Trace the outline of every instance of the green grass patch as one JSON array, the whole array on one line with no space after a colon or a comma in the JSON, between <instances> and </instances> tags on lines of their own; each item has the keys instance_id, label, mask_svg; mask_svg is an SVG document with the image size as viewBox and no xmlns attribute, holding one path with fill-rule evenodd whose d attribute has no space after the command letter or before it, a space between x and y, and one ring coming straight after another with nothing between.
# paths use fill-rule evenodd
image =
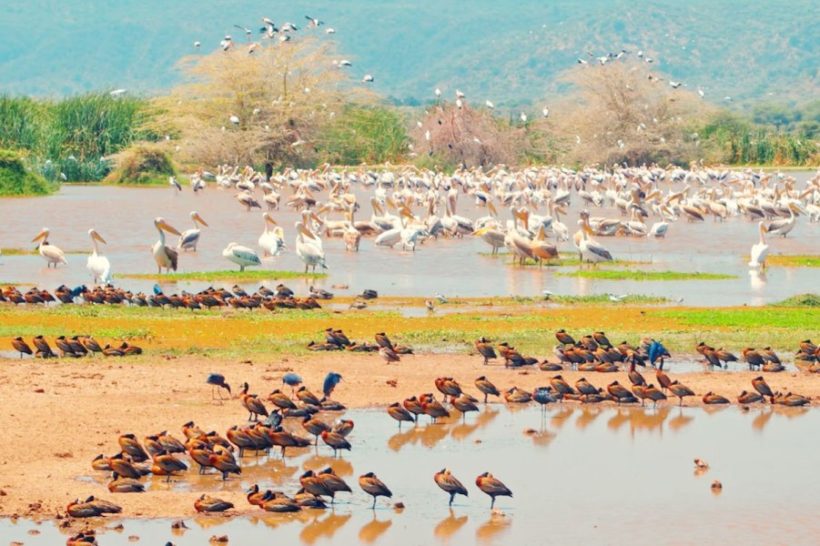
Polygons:
<instances>
[{"instance_id":1,"label":"green grass patch","mask_svg":"<svg viewBox=\"0 0 820 546\"><path fill-rule=\"evenodd\" d=\"M791 297L773 305L783 307L820 307L820 296L812 293L805 293L807 294L802 294Z\"/></svg>"},{"instance_id":2,"label":"green grass patch","mask_svg":"<svg viewBox=\"0 0 820 546\"><path fill-rule=\"evenodd\" d=\"M0 253L4 256L38 255L39 253L38 248L0 248ZM78 255L90 253L90 250L64 250L64 254L69 255Z\"/></svg>"},{"instance_id":3,"label":"green grass patch","mask_svg":"<svg viewBox=\"0 0 820 546\"><path fill-rule=\"evenodd\" d=\"M820 267L820 255L769 255L766 260L766 265L770 266L789 267Z\"/></svg>"},{"instance_id":4,"label":"green grass patch","mask_svg":"<svg viewBox=\"0 0 820 546\"><path fill-rule=\"evenodd\" d=\"M220 270L218 271L209 271L163 274L118 274L114 277L135 279L152 280L168 282L189 281L215 282L219 281L230 282L240 282L305 278L323 278L328 275L321 273L305 273L297 271L269 270L246 270L242 272L235 270Z\"/></svg>"},{"instance_id":5,"label":"green grass patch","mask_svg":"<svg viewBox=\"0 0 820 546\"><path fill-rule=\"evenodd\" d=\"M700 280L724 280L737 278L733 275L696 272L658 271L616 270L603 269L584 269L571 272L558 273L561 276L574 277L603 280L622 280L655 281Z\"/></svg>"},{"instance_id":6,"label":"green grass patch","mask_svg":"<svg viewBox=\"0 0 820 546\"><path fill-rule=\"evenodd\" d=\"M689 326L716 327L743 330L748 329L790 329L798 337L807 330L820 330L820 308L791 308L768 306L756 308L701 309L669 310L662 310L652 311L653 315L677 321L682 324Z\"/></svg>"}]
</instances>

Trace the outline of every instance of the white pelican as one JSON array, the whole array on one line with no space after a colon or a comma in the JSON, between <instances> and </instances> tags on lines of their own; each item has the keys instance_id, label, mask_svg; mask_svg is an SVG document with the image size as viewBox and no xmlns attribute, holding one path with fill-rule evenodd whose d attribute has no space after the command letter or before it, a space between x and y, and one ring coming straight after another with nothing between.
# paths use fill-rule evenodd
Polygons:
<instances>
[{"instance_id":1,"label":"white pelican","mask_svg":"<svg viewBox=\"0 0 820 546\"><path fill-rule=\"evenodd\" d=\"M268 212L262 214L265 224L265 228L258 240L258 245L263 251L263 256L278 256L282 251L285 246L283 229L278 225Z\"/></svg>"},{"instance_id":2,"label":"white pelican","mask_svg":"<svg viewBox=\"0 0 820 546\"><path fill-rule=\"evenodd\" d=\"M498 253L498 249L504 247L505 241L505 233L498 227L494 225L488 225L476 231L474 234L479 237L492 248L492 255L496 255Z\"/></svg>"},{"instance_id":3,"label":"white pelican","mask_svg":"<svg viewBox=\"0 0 820 546\"><path fill-rule=\"evenodd\" d=\"M751 268L765 268L765 261L769 251L769 247L766 243L764 235L766 231L765 225L762 220L759 224L759 233L760 235L759 242L751 247L750 258L748 265Z\"/></svg>"},{"instance_id":4,"label":"white pelican","mask_svg":"<svg viewBox=\"0 0 820 546\"><path fill-rule=\"evenodd\" d=\"M767 233L774 234L780 235L785 238L794 227L796 218L794 207L790 204L788 205L790 218L773 220L767 227Z\"/></svg>"},{"instance_id":5,"label":"white pelican","mask_svg":"<svg viewBox=\"0 0 820 546\"><path fill-rule=\"evenodd\" d=\"M307 273L308 268L312 267L315 272L315 266L320 265L322 268L327 269L324 252L321 246L321 240L314 234L307 229L302 222L296 222L295 226L297 231L296 241L295 246L297 255L305 264L305 273Z\"/></svg>"},{"instance_id":6,"label":"white pelican","mask_svg":"<svg viewBox=\"0 0 820 546\"><path fill-rule=\"evenodd\" d=\"M178 242L177 249L186 250L191 250L196 251L198 242L200 238L201 231L198 226L201 224L203 226L208 227L208 225L197 211L192 211L190 214L194 227L185 231L181 234Z\"/></svg>"},{"instance_id":7,"label":"white pelican","mask_svg":"<svg viewBox=\"0 0 820 546\"><path fill-rule=\"evenodd\" d=\"M246 266L256 266L261 265L261 261L255 251L249 248L234 242L230 242L222 253L223 257L240 266L240 271L244 271Z\"/></svg>"},{"instance_id":8,"label":"white pelican","mask_svg":"<svg viewBox=\"0 0 820 546\"><path fill-rule=\"evenodd\" d=\"M68 264L63 251L59 248L48 243L48 237L50 232L49 229L44 227L36 237L31 242L40 242L38 249L39 253L47 262L47 267L51 267L52 264L56 268L59 263Z\"/></svg>"},{"instance_id":9,"label":"white pelican","mask_svg":"<svg viewBox=\"0 0 820 546\"><path fill-rule=\"evenodd\" d=\"M594 240L589 238L588 231L591 231L583 220L579 220L578 223L581 227L580 234L580 241L576 242L579 249L582 261L595 263L603 261L610 261L614 259L608 250Z\"/></svg>"},{"instance_id":10,"label":"white pelican","mask_svg":"<svg viewBox=\"0 0 820 546\"><path fill-rule=\"evenodd\" d=\"M92 243L92 251L87 260L87 267L92 274L94 283L106 283L110 281L111 277L111 269L109 260L103 255L99 253L98 242L107 244L104 238L94 229L89 229L88 233Z\"/></svg>"},{"instance_id":11,"label":"white pelican","mask_svg":"<svg viewBox=\"0 0 820 546\"><path fill-rule=\"evenodd\" d=\"M651 237L660 238L664 238L667 232L669 227L669 222L664 221L653 223L648 235Z\"/></svg>"},{"instance_id":12,"label":"white pelican","mask_svg":"<svg viewBox=\"0 0 820 546\"><path fill-rule=\"evenodd\" d=\"M162 273L163 267L168 272L177 270L178 260L178 255L177 251L165 245L165 232L171 233L177 235L181 235L179 231L160 217L154 219L154 224L159 234L159 240L153 244L152 251L156 263L158 267L158 273Z\"/></svg>"}]
</instances>

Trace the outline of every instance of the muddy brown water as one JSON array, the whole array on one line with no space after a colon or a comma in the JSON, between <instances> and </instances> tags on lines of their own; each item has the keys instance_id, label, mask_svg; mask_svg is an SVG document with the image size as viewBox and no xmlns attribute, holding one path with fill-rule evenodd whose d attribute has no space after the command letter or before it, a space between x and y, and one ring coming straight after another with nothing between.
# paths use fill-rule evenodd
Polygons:
<instances>
[{"instance_id":1,"label":"muddy brown water","mask_svg":"<svg viewBox=\"0 0 820 546\"><path fill-rule=\"evenodd\" d=\"M253 513L227 520L220 517L184 517L188 529L181 534L171 530L171 519L110 519L101 523L100 545L125 545L134 534L141 544L203 545L212 536L228 535L231 544L385 544L389 545L601 543L662 544L742 543L751 544L816 544L820 529L816 513L820 473L816 472L815 434L820 426L820 413L815 409L757 407L693 408L666 406L655 409L551 406L544 415L535 407L482 406L480 413L430 426L425 417L418 426L399 429L383 410L356 410L346 415L357 423L351 438L353 451L334 461L328 448L307 449L286 458L245 458L242 478L222 483L213 476L186 476L173 485L151 482L149 487L174 487L194 498L204 491L218 496L221 490L246 488L252 483L294 492L301 472L330 465L353 486L354 494L342 494L334 509L306 511L294 516ZM0 533L6 543L17 540L28 545L62 544L66 536L50 522L2 519ZM356 486L356 476L368 471L377 473L406 507L398 512L382 499L372 511L369 499ZM514 498L499 498L496 507L502 514L491 514L488 498L474 486L474 477L488 470L513 490ZM469 497L458 497L451 510L431 476L445 466L468 487ZM707 460L710 469L701 475L694 471L693 458ZM128 495L100 495L121 503L128 518ZM713 494L710 485L714 479L723 483L722 492ZM110 530L120 522L124 529Z\"/></svg>"},{"instance_id":2,"label":"muddy brown water","mask_svg":"<svg viewBox=\"0 0 820 546\"><path fill-rule=\"evenodd\" d=\"M809 268L771 268L765 274L750 273L745 263L751 246L758 239L757 224L740 217L723 223L705 222L693 225L681 220L673 224L666 239L598 238L618 259L652 262L640 269L726 273L737 276L732 280L640 282L632 281L606 281L558 276L559 272L576 268L513 267L507 260L485 256L490 247L477 238L428 240L416 253L374 246L372 239L363 239L360 253L346 253L340 239L325 240L329 277L318 281L292 280L287 283L303 294L311 283L332 290L331 285L349 285L349 290L334 290L341 294L356 294L369 287L387 295L431 297L436 294L466 297L513 295L538 297L545 289L562 295L637 294L665 296L689 305L759 305L816 289L817 270ZM261 212L247 213L233 198L235 191L218 189L213 185L197 196L186 187L180 195L167 188L128 188L64 185L57 195L42 198L0 199L0 248L34 248L31 240L44 225L51 229L51 242L64 250L80 250L87 253L90 246L87 230L94 226L109 242L102 251L110 258L113 273L155 273L150 247L158 237L151 220L161 215L181 231L190 227L189 211L197 209L212 227L203 229L198 253L184 253L179 264L182 272L236 268L221 256L221 251L231 240L254 247L263 228ZM0 256L0 282L27 282L51 289L63 283L72 286L91 282L84 255L68 255L69 266L49 270L39 255ZM771 254L816 254L820 248L820 226L801 218L788 238L770 239ZM288 248L282 256L263 261L263 269L300 270L304 268L293 250L296 213L284 206L273 215L285 229ZM459 213L474 218L485 215L486 209L477 209L468 195L459 196ZM154 281L116 278L116 283L132 290L149 291ZM562 219L573 233L582 201L574 196L569 215ZM209 283L189 282L165 285L166 290L199 290ZM359 218L369 217L370 208L362 191ZM594 208L593 215L618 217L616 210ZM559 245L560 251L574 251L570 241ZM256 288L259 282L245 283L244 288ZM810 173L798 173L797 178L802 181ZM502 210L502 220L510 215Z\"/></svg>"}]
</instances>

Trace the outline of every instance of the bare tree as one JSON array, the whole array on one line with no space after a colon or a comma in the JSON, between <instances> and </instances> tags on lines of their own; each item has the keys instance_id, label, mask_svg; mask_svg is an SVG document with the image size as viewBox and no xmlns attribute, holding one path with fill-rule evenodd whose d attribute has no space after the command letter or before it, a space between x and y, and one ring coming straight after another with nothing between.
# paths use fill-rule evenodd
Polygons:
<instances>
[{"instance_id":1,"label":"bare tree","mask_svg":"<svg viewBox=\"0 0 820 546\"><path fill-rule=\"evenodd\" d=\"M548 137L559 160L572 163L590 164L690 162L698 157L699 138L694 130L710 110L695 93L681 86L674 88L665 77L650 72L643 62L611 62L605 65L580 65L564 74L563 80L572 85L572 90L553 105L549 118L536 121L536 128Z\"/></svg>"},{"instance_id":2,"label":"bare tree","mask_svg":"<svg viewBox=\"0 0 820 546\"><path fill-rule=\"evenodd\" d=\"M516 163L525 147L526 140L526 127L515 127L494 117L489 110L472 109L465 101L460 105L441 102L429 108L412 133L415 152L420 156L426 155L453 165L464 166L486 166L501 163Z\"/></svg>"}]
</instances>

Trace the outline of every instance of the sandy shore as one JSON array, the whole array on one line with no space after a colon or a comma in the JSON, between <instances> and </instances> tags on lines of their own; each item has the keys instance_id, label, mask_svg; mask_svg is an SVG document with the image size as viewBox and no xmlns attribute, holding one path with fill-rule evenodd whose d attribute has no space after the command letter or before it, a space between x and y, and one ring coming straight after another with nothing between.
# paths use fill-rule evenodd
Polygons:
<instances>
[{"instance_id":1,"label":"sandy shore","mask_svg":"<svg viewBox=\"0 0 820 546\"><path fill-rule=\"evenodd\" d=\"M325 354L300 357L279 357L242 362L194 357L168 359L152 357L114 360L86 359L79 361L0 361L0 397L5 403L0 422L5 437L0 447L0 515L46 519L60 515L71 500L93 494L123 504L128 517L180 517L193 515L193 493L158 489L141 494L111 495L103 484L77 478L97 474L90 469L90 462L98 453L115 454L118 435L131 432L139 437L165 430L182 439L181 425L192 419L205 430L216 430L223 434L229 426L243 423L247 415L237 399L219 405L211 402L210 387L203 382L208 372L222 372L236 389L244 380L250 383L251 391L264 395L281 385L281 374L292 370L302 375L308 388L319 393L324 375L332 369L345 377L333 397L351 408L383 406L421 392L434 392L433 379L441 374L455 377L470 392L478 394L472 383L478 375L485 375L501 389L515 385L527 390L547 383L554 373L535 370L505 370L500 365L483 366L479 357L466 355L421 355L405 357L400 364L388 366L374 355ZM728 373L683 373L678 378L700 395L711 390L734 400L741 390L750 390L753 372ZM792 373L768 374L767 382L776 390L791 391L815 398L820 397L820 376ZM625 373L606 374L566 372L562 374L571 384L582 375L601 388L614 380L629 385ZM218 494L244 510L247 506L241 491L236 487ZM700 398L687 400L687 406L700 404ZM388 379L397 381L396 388L387 384Z\"/></svg>"}]
</instances>

